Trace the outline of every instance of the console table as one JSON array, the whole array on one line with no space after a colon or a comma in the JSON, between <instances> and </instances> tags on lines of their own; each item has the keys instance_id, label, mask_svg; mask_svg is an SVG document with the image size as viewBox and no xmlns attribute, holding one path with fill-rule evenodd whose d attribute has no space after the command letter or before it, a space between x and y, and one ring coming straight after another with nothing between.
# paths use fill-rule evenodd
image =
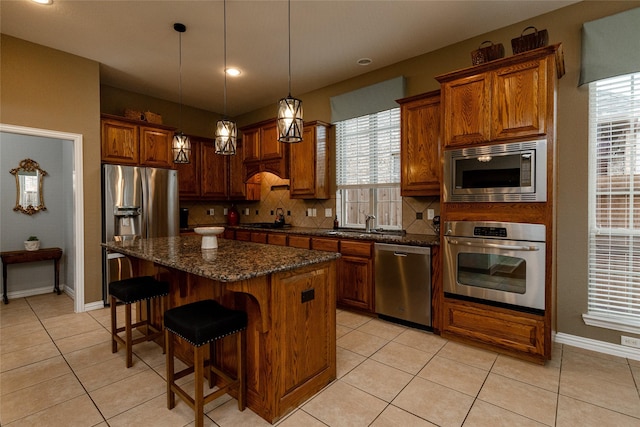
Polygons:
<instances>
[{"instance_id":1,"label":"console table","mask_svg":"<svg viewBox=\"0 0 640 427\"><path fill-rule=\"evenodd\" d=\"M54 290L58 295L60 294L59 283L59 262L63 253L61 248L45 248L34 251L28 251L24 250L0 252L0 256L3 267L3 299L5 304L8 304L7 289L7 265L12 264L53 260L55 278Z\"/></svg>"}]
</instances>

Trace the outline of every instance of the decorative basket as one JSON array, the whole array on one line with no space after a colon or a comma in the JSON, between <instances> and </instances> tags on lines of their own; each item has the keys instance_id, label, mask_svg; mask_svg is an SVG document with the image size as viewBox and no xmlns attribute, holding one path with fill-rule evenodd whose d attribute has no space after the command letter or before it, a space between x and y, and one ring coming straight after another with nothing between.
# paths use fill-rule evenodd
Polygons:
<instances>
[{"instance_id":1,"label":"decorative basket","mask_svg":"<svg viewBox=\"0 0 640 427\"><path fill-rule=\"evenodd\" d=\"M126 118L136 120L143 121L154 124L163 124L162 116L158 114L149 111L143 112L131 109L125 109L124 114Z\"/></svg>"},{"instance_id":2,"label":"decorative basket","mask_svg":"<svg viewBox=\"0 0 640 427\"><path fill-rule=\"evenodd\" d=\"M527 26L522 32L520 36L511 40L512 49L514 54L520 53L542 47L546 46L548 43L548 33L546 29L538 31L536 27L532 26ZM525 35L524 33L533 28L534 32Z\"/></svg>"},{"instance_id":3,"label":"decorative basket","mask_svg":"<svg viewBox=\"0 0 640 427\"><path fill-rule=\"evenodd\" d=\"M162 116L158 114L148 111L144 112L144 117L147 122L154 124L161 124L163 123Z\"/></svg>"},{"instance_id":4,"label":"decorative basket","mask_svg":"<svg viewBox=\"0 0 640 427\"><path fill-rule=\"evenodd\" d=\"M145 120L145 118L144 114L140 111L129 109L125 109L124 113L125 117L129 119L140 120Z\"/></svg>"},{"instance_id":5,"label":"decorative basket","mask_svg":"<svg viewBox=\"0 0 640 427\"><path fill-rule=\"evenodd\" d=\"M480 44L478 49L471 52L472 62L473 65L477 65L499 59L504 57L504 47L501 43L495 44L490 41L485 41ZM491 45L486 46L487 42Z\"/></svg>"}]
</instances>

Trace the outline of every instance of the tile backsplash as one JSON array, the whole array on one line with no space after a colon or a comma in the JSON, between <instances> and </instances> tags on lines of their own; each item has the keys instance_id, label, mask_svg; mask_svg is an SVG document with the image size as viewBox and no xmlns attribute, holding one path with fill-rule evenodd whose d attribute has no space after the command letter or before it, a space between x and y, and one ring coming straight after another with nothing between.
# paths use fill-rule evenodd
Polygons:
<instances>
[{"instance_id":1,"label":"tile backsplash","mask_svg":"<svg viewBox=\"0 0 640 427\"><path fill-rule=\"evenodd\" d=\"M335 195L327 200L308 200L290 199L288 187L289 179L282 179L272 173L261 173L261 202L234 202L240 214L240 223L271 222L275 221L275 213L277 208L283 208L285 215L285 222L294 226L316 228L332 228L334 219L336 200ZM403 197L403 215L402 224L405 231L412 234L436 234L432 225L432 220L427 220L428 214L428 209L433 209L436 216L440 214L439 197ZM182 201L180 207L189 209L189 227L222 224L226 224L227 220L223 210L231 207L232 202ZM315 210L316 216L308 216L309 210ZM208 214L213 208L213 215ZM416 217L421 213L422 219Z\"/></svg>"}]
</instances>

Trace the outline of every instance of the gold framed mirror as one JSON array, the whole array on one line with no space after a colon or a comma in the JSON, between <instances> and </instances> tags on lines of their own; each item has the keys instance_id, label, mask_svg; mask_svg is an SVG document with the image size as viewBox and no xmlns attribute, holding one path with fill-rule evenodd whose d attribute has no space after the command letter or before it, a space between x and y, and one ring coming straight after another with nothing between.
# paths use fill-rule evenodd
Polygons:
<instances>
[{"instance_id":1,"label":"gold framed mirror","mask_svg":"<svg viewBox=\"0 0 640 427\"><path fill-rule=\"evenodd\" d=\"M12 210L22 212L26 214L31 215L47 209L44 203L43 186L43 177L47 175L46 171L42 170L37 162L28 158L21 161L18 167L10 170L10 173L14 175L16 179L16 205Z\"/></svg>"}]
</instances>

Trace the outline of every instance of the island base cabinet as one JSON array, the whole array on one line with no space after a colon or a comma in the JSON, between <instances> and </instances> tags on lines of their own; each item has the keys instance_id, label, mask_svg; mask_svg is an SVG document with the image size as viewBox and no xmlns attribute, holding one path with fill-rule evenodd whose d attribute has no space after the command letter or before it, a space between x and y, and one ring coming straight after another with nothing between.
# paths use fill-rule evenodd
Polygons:
<instances>
[{"instance_id":1,"label":"island base cabinet","mask_svg":"<svg viewBox=\"0 0 640 427\"><path fill-rule=\"evenodd\" d=\"M442 337L469 342L485 347L490 350L512 355L541 364L547 359L545 355L544 337L545 333L543 316L494 307L487 307L476 303L445 298L443 312Z\"/></svg>"},{"instance_id":2,"label":"island base cabinet","mask_svg":"<svg viewBox=\"0 0 640 427\"><path fill-rule=\"evenodd\" d=\"M170 281L171 285L168 306L174 307L209 298L219 301L222 305L247 312L248 324L246 333L247 379L247 406L270 423L274 423L317 393L336 378L336 261L319 263L292 270L235 282L224 283L169 268L161 267L152 270L150 262L136 262L136 270ZM216 361L232 374L236 373L236 341L231 336L216 343ZM177 358L187 364L193 364L192 348L177 337L175 351ZM152 309L154 324L161 325L159 304Z\"/></svg>"}]
</instances>

